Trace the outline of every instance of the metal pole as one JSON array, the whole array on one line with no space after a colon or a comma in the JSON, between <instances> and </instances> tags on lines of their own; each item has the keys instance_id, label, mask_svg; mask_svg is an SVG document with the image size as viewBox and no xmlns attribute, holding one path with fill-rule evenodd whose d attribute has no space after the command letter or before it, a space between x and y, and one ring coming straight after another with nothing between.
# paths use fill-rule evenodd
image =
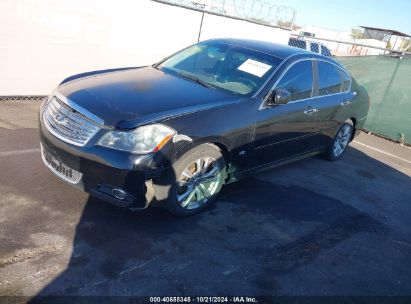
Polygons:
<instances>
[{"instance_id":1,"label":"metal pole","mask_svg":"<svg viewBox=\"0 0 411 304\"><path fill-rule=\"evenodd\" d=\"M293 31L294 23L295 23L296 15L297 12L294 10L291 24L291 29L290 27L291 31Z\"/></svg>"},{"instance_id":2,"label":"metal pole","mask_svg":"<svg viewBox=\"0 0 411 304\"><path fill-rule=\"evenodd\" d=\"M199 31L198 38L198 42L200 42L200 40L202 28L204 16L204 12L203 10L202 14L200 26Z\"/></svg>"},{"instance_id":3,"label":"metal pole","mask_svg":"<svg viewBox=\"0 0 411 304\"><path fill-rule=\"evenodd\" d=\"M392 50L395 50L395 46L398 40L398 35L397 35L394 43L392 47Z\"/></svg>"},{"instance_id":4,"label":"metal pole","mask_svg":"<svg viewBox=\"0 0 411 304\"><path fill-rule=\"evenodd\" d=\"M392 37L392 35L391 33L387 43L383 54L385 55L386 54L388 47L388 43L389 45ZM391 49L392 51L392 47L391 45Z\"/></svg>"}]
</instances>

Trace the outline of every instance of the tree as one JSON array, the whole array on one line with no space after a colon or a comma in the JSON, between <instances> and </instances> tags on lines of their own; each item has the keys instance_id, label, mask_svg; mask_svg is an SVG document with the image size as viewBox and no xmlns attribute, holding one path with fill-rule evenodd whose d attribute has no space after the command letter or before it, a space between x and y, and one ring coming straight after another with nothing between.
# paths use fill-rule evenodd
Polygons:
<instances>
[{"instance_id":1,"label":"tree","mask_svg":"<svg viewBox=\"0 0 411 304\"><path fill-rule=\"evenodd\" d=\"M351 33L350 36L354 39L361 39L363 36L363 34L361 30L357 29L351 29Z\"/></svg>"}]
</instances>

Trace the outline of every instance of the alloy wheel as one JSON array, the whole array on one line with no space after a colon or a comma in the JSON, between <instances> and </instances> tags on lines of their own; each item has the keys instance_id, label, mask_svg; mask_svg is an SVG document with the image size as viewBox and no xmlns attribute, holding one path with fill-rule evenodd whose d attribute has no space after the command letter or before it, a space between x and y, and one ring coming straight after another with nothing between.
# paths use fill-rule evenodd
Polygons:
<instances>
[{"instance_id":1,"label":"alloy wheel","mask_svg":"<svg viewBox=\"0 0 411 304\"><path fill-rule=\"evenodd\" d=\"M217 193L223 180L222 179L222 172L219 163L212 157L201 157L192 163L183 170L182 173L177 182L177 199L181 207L187 209L195 209L200 207L206 203L211 197Z\"/></svg>"},{"instance_id":2,"label":"alloy wheel","mask_svg":"<svg viewBox=\"0 0 411 304\"><path fill-rule=\"evenodd\" d=\"M341 128L336 137L334 142L333 151L335 157L339 157L344 151L348 145L350 138L351 138L352 128L350 125L346 124Z\"/></svg>"}]
</instances>

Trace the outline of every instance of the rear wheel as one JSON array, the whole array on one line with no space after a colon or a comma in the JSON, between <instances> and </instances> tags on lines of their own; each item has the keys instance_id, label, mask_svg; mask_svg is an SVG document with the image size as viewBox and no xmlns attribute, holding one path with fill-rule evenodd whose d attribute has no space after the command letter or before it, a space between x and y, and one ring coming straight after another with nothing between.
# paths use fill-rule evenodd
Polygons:
<instances>
[{"instance_id":1,"label":"rear wheel","mask_svg":"<svg viewBox=\"0 0 411 304\"><path fill-rule=\"evenodd\" d=\"M338 160L343 154L346 150L352 137L353 131L353 124L351 120L349 120L344 123L341 126L337 132L330 145L330 146L324 156L329 160L334 161L334 160Z\"/></svg>"},{"instance_id":2,"label":"rear wheel","mask_svg":"<svg viewBox=\"0 0 411 304\"><path fill-rule=\"evenodd\" d=\"M224 159L219 148L211 144L203 144L187 152L177 161L172 166L162 177L159 182L155 184L155 195L160 205L176 215L183 216L194 214L211 205L220 191L225 179L225 173L226 171Z\"/></svg>"}]
</instances>

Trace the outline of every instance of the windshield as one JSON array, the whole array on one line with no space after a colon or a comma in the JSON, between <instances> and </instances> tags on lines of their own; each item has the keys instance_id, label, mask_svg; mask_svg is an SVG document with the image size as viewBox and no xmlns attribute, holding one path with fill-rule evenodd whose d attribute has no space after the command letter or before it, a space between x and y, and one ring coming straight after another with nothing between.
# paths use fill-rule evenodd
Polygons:
<instances>
[{"instance_id":1,"label":"windshield","mask_svg":"<svg viewBox=\"0 0 411 304\"><path fill-rule=\"evenodd\" d=\"M162 62L158 67L165 72L169 71L202 85L231 92L237 94L245 95L254 93L261 87L272 71L280 64L281 60L278 58L261 52L219 42L205 42L190 47L178 53Z\"/></svg>"}]
</instances>

